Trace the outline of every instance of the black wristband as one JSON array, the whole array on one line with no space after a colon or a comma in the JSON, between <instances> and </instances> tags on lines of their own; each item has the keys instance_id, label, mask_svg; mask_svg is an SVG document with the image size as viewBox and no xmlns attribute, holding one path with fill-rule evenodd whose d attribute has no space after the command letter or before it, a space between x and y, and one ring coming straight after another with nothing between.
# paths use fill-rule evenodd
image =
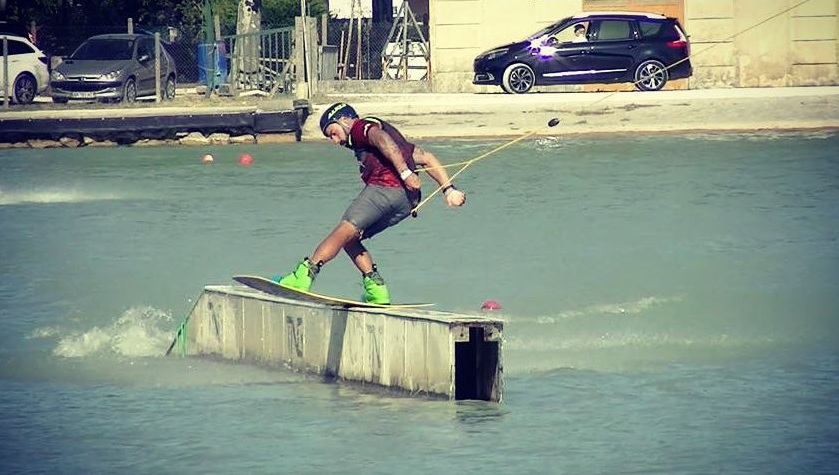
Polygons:
<instances>
[{"instance_id":1,"label":"black wristband","mask_svg":"<svg viewBox=\"0 0 839 475\"><path fill-rule=\"evenodd\" d=\"M450 184L449 185L442 188L441 192L445 195L448 190L453 189L457 189L454 185Z\"/></svg>"}]
</instances>

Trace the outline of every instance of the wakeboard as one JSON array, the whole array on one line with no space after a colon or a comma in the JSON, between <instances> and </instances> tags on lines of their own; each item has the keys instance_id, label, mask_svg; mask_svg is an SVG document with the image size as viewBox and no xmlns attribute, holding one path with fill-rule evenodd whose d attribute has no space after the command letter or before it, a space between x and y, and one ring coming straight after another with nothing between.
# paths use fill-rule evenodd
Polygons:
<instances>
[{"instance_id":1,"label":"wakeboard","mask_svg":"<svg viewBox=\"0 0 839 475\"><path fill-rule=\"evenodd\" d=\"M284 286L272 280L260 276L242 275L235 275L233 280L246 286L272 295L297 300L345 307L405 309L418 308L433 306L433 303L382 304L371 303L338 297L334 297Z\"/></svg>"}]
</instances>

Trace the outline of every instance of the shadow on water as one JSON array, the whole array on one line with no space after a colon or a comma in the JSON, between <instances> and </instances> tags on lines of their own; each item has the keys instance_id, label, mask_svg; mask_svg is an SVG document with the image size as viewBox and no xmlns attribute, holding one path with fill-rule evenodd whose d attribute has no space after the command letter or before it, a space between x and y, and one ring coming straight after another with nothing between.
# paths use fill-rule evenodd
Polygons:
<instances>
[{"instance_id":1,"label":"shadow on water","mask_svg":"<svg viewBox=\"0 0 839 475\"><path fill-rule=\"evenodd\" d=\"M454 417L457 422L476 431L480 431L484 425L503 422L506 416L510 413L511 409L506 405L483 401L457 401L454 405Z\"/></svg>"}]
</instances>

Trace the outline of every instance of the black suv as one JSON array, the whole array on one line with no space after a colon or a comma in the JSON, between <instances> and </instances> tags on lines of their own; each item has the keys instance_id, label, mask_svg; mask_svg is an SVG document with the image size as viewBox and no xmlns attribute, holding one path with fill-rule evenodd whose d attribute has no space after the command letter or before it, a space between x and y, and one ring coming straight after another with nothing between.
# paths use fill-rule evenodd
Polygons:
<instances>
[{"instance_id":1,"label":"black suv","mask_svg":"<svg viewBox=\"0 0 839 475\"><path fill-rule=\"evenodd\" d=\"M534 86L559 84L614 83L632 82L638 90L652 91L661 89L669 79L687 78L693 73L689 59L690 49L688 37L677 19L656 14L622 12L618 13L592 12L565 18L537 32L524 40L494 48L479 55L474 61L474 85L499 85L507 93L526 93Z\"/></svg>"}]
</instances>

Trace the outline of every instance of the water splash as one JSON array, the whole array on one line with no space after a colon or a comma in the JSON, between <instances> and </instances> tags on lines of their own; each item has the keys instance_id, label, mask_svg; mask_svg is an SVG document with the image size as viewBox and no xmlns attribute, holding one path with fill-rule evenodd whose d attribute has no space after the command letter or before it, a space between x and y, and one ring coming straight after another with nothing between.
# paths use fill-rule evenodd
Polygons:
<instances>
[{"instance_id":1,"label":"water splash","mask_svg":"<svg viewBox=\"0 0 839 475\"><path fill-rule=\"evenodd\" d=\"M807 140L823 140L830 139L835 136L835 132L822 130L802 131L773 131L769 130L750 133L741 133L735 134L722 132L716 133L709 132L703 133L687 134L681 137L682 140L710 142L738 142L742 141L759 142L787 139L791 138Z\"/></svg>"},{"instance_id":2,"label":"water splash","mask_svg":"<svg viewBox=\"0 0 839 475\"><path fill-rule=\"evenodd\" d=\"M172 314L149 306L136 306L126 310L108 325L78 330L62 326L47 326L35 329L26 336L31 339L55 340L56 344L50 354L30 354L25 357L0 358L0 379L61 381L84 385L99 384L115 384L120 386L169 387L251 385L296 383L309 380L305 374L279 370L282 366L268 368L195 358L164 357L165 352L174 335Z\"/></svg>"},{"instance_id":3,"label":"water splash","mask_svg":"<svg viewBox=\"0 0 839 475\"><path fill-rule=\"evenodd\" d=\"M677 362L714 363L759 352L779 343L776 337L763 332L743 331L705 317L693 318L688 296L675 295L671 296L651 296L625 302L596 304L576 309L563 310L547 315L506 318L504 348L507 371L514 373L572 368L608 371L639 370L655 370Z\"/></svg>"},{"instance_id":4,"label":"water splash","mask_svg":"<svg viewBox=\"0 0 839 475\"><path fill-rule=\"evenodd\" d=\"M579 309L564 310L552 315L543 315L532 317L501 317L505 322L518 323L535 323L544 325L555 324L567 320L581 318L589 318L603 316L637 316L644 312L668 303L682 301L682 296L673 296L665 297L649 296L633 301L614 303L595 304Z\"/></svg>"},{"instance_id":5,"label":"water splash","mask_svg":"<svg viewBox=\"0 0 839 475\"><path fill-rule=\"evenodd\" d=\"M128 309L107 327L95 327L82 331L69 332L56 327L47 327L36 329L29 337L34 338L57 338L58 342L53 351L54 355L66 358L78 358L96 355L103 356L141 357L162 356L172 338L171 328L173 319L170 313L147 306L141 306Z\"/></svg>"},{"instance_id":6,"label":"water splash","mask_svg":"<svg viewBox=\"0 0 839 475\"><path fill-rule=\"evenodd\" d=\"M0 206L7 206L25 204L77 203L82 202L113 200L118 200L122 197L112 193L104 193L85 191L73 189L46 189L42 190L16 190L10 191L0 190Z\"/></svg>"},{"instance_id":7,"label":"water splash","mask_svg":"<svg viewBox=\"0 0 839 475\"><path fill-rule=\"evenodd\" d=\"M565 144L560 136L545 136L537 139L535 143L538 150L552 149L561 148L565 146Z\"/></svg>"}]
</instances>

